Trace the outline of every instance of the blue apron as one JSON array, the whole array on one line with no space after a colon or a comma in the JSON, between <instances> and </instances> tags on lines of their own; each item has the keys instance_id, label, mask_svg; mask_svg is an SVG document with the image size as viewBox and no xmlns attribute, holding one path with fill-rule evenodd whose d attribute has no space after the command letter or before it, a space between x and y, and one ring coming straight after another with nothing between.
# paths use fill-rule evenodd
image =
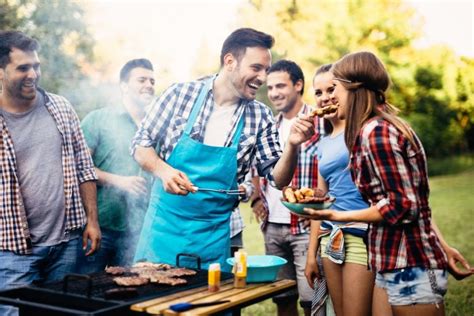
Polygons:
<instances>
[{"instance_id":1,"label":"blue apron","mask_svg":"<svg viewBox=\"0 0 474 316\"><path fill-rule=\"evenodd\" d=\"M174 264L178 253L192 253L200 256L202 261L202 267L207 268L210 263L220 262L221 267L225 267L225 260L230 254L230 214L238 202L238 196L215 192L201 191L184 196L167 193L164 189L160 179L156 179L152 189L150 202L136 251L135 260L146 259L150 261ZM183 134L166 162L172 167L185 173L193 184L202 188L225 189L237 189L237 150L244 121L241 115L230 147L219 147L206 145L191 138L190 133L200 110L204 105L206 96L213 81L208 80L198 97L194 105ZM179 264L186 266L192 266L196 263L189 261L185 257Z\"/></svg>"}]
</instances>

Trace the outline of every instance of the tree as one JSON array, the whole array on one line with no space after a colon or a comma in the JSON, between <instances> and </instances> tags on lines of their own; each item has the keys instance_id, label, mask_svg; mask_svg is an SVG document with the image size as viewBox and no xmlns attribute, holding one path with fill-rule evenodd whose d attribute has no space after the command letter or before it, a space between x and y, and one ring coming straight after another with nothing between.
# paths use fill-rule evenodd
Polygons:
<instances>
[{"instance_id":1,"label":"tree","mask_svg":"<svg viewBox=\"0 0 474 316\"><path fill-rule=\"evenodd\" d=\"M0 30L19 30L37 39L41 44L40 56L42 72L41 86L50 91L58 93L66 93L71 90L85 77L82 71L82 67L93 60L92 50L94 43L92 37L87 30L84 20L84 14L80 1L54 0L0 0Z\"/></svg>"},{"instance_id":2,"label":"tree","mask_svg":"<svg viewBox=\"0 0 474 316\"><path fill-rule=\"evenodd\" d=\"M392 85L387 99L402 110L401 115L409 119L424 142L430 155L440 155L461 150L469 143L469 148L474 149L474 141L467 142L474 133L474 60L466 58L459 58L449 49L442 47L434 47L424 50L415 49L412 45L413 40L419 37L421 28L421 19L408 4L399 0L384 0L376 1L356 0L334 1L294 0L268 1L257 0L250 0L241 10L242 15L241 24L272 34L276 40L275 46L272 51L275 60L286 58L296 61L302 68L306 78L306 91L312 91L311 82L316 68L323 64L334 62L349 52L365 50L373 52L382 59L392 79ZM265 100L264 96L260 94L259 99ZM311 97L307 102L314 102Z\"/></svg>"},{"instance_id":3,"label":"tree","mask_svg":"<svg viewBox=\"0 0 474 316\"><path fill-rule=\"evenodd\" d=\"M307 79L307 91L311 91L311 80L317 67L323 64L334 62L349 52L360 50L367 50L372 51L381 57L391 72L395 85L394 94L398 93L397 88L410 79L402 69L410 65L405 53L411 50L411 43L418 35L414 10L399 1L368 1L354 0L333 2L329 1L297 0L269 1L251 0L248 5L242 8L242 24L270 33L277 39L273 51L275 56L295 60L302 68ZM405 106L405 99L397 94L395 99L400 102L399 106ZM400 71L391 71L393 69L400 69Z\"/></svg>"}]
</instances>

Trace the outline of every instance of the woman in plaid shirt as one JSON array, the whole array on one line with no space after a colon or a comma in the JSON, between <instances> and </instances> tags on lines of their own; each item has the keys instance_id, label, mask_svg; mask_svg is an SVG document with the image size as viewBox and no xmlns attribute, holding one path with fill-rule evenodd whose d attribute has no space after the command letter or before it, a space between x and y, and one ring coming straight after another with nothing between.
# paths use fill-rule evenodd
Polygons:
<instances>
[{"instance_id":1,"label":"woman in plaid shirt","mask_svg":"<svg viewBox=\"0 0 474 316\"><path fill-rule=\"evenodd\" d=\"M361 193L371 206L364 210L345 212L331 210L325 211L306 210L313 219L326 219L336 221L361 221L370 223L368 241L369 267L376 272L376 288L385 289L394 315L444 315L443 297L447 289L447 279L448 259L450 268L455 269L455 261L464 262L466 268L471 269L461 255L445 243L431 217L431 212L428 202L429 189L427 174L426 157L421 143L409 125L396 116L397 109L385 101L385 94L390 82L389 76L380 60L372 53L360 52L347 55L335 64L332 69L335 87L332 100L340 105L338 113L339 119L346 119L345 142L351 154L350 166L353 179ZM472 273L472 269L464 274Z\"/></svg>"}]
</instances>

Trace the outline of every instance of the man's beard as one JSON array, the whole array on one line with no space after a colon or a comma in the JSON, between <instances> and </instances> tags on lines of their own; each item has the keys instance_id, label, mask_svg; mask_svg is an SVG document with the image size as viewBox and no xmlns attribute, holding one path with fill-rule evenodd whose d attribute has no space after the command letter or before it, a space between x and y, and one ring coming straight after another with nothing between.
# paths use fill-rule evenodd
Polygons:
<instances>
[{"instance_id":1,"label":"man's beard","mask_svg":"<svg viewBox=\"0 0 474 316\"><path fill-rule=\"evenodd\" d=\"M4 92L3 93L7 92L7 94L17 99L29 101L34 100L36 96L37 86L37 82L33 82L33 87L34 92L29 94L24 94L22 91L22 86L24 82L20 80L20 82L12 84L13 85L5 84L4 82L3 88Z\"/></svg>"}]
</instances>

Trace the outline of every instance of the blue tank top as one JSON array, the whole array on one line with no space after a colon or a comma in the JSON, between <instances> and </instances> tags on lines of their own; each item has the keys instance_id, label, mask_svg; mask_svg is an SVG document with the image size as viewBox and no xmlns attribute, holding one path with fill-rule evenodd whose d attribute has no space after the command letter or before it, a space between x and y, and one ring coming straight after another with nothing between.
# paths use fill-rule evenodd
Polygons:
<instances>
[{"instance_id":1,"label":"blue tank top","mask_svg":"<svg viewBox=\"0 0 474 316\"><path fill-rule=\"evenodd\" d=\"M349 167L349 154L344 139L344 133L341 133L332 139L330 135L322 138L319 144L317 152L319 172L326 182L329 190L328 193L331 196L336 198L335 202L331 208L340 211L364 209L368 207L367 203L362 197L357 188L352 180ZM323 223L324 228L328 226Z\"/></svg>"}]
</instances>

